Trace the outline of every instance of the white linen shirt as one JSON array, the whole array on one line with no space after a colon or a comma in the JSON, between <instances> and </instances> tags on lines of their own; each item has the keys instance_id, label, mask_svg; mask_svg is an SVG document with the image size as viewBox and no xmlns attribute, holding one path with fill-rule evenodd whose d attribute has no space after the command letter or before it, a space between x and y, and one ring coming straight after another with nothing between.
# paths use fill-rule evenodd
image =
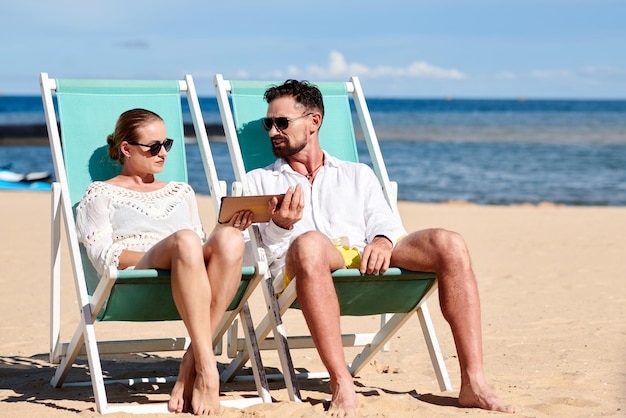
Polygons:
<instances>
[{"instance_id":1,"label":"white linen shirt","mask_svg":"<svg viewBox=\"0 0 626 418\"><path fill-rule=\"evenodd\" d=\"M398 215L394 214L383 194L381 185L371 168L365 164L343 161L325 153L324 165L317 173L311 185L305 176L294 171L284 159L279 159L274 163L266 167L253 170L247 174L247 193L251 195L279 194L285 193L289 186L301 184L304 196L304 204L303 217L289 230L280 227L272 221L259 225L262 240L273 277L282 279L286 253L292 240L307 231L316 230L322 232L334 242L357 248L361 253L367 243L371 242L375 236L381 235L387 237L394 246L399 238L407 234Z\"/></svg>"}]
</instances>

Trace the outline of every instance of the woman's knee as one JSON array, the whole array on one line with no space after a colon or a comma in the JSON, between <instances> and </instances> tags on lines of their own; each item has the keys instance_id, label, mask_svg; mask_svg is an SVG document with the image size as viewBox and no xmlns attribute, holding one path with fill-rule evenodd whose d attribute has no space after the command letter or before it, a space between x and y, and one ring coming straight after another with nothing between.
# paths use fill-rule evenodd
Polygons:
<instances>
[{"instance_id":1,"label":"woman's knee","mask_svg":"<svg viewBox=\"0 0 626 418\"><path fill-rule=\"evenodd\" d=\"M213 254L218 253L229 255L236 258L243 257L244 248L245 248L243 236L241 232L235 228L225 227L216 230L210 238L208 243L211 247L211 251Z\"/></svg>"},{"instance_id":2,"label":"woman's knee","mask_svg":"<svg viewBox=\"0 0 626 418\"><path fill-rule=\"evenodd\" d=\"M202 243L197 233L192 230L184 229L185 230L180 230L172 234L171 238L173 243L172 253L179 257L194 257L201 254Z\"/></svg>"}]
</instances>

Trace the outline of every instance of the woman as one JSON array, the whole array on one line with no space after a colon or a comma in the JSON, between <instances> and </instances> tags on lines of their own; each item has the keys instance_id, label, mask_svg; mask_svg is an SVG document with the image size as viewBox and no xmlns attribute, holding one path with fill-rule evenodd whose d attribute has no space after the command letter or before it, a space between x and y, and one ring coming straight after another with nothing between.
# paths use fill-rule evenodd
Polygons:
<instances>
[{"instance_id":1,"label":"woman","mask_svg":"<svg viewBox=\"0 0 626 418\"><path fill-rule=\"evenodd\" d=\"M170 270L173 299L186 327L192 342L181 363L179 375L172 392L168 406L172 412L192 412L197 415L219 414L220 410L219 395L219 377L212 347L212 336L237 289L240 281L244 247L241 231L250 225L252 213L239 211L226 225L218 225L208 237L203 232L194 191L187 183L159 181L154 175L162 171L168 153L174 142L167 138L165 125L161 117L155 113L144 109L135 109L124 112L118 119L114 133L107 137L109 158L121 162L122 169L120 174L104 182L94 182L87 189L76 211L78 235L99 275L112 264L119 269L137 268L142 269L154 268Z\"/></svg>"}]
</instances>

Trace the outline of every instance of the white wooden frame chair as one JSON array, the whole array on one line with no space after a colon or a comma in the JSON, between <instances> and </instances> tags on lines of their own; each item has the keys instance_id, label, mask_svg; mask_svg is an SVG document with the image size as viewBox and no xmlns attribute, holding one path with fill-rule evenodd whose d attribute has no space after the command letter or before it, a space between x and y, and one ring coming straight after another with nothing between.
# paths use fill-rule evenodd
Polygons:
<instances>
[{"instance_id":1,"label":"white wooden frame chair","mask_svg":"<svg viewBox=\"0 0 626 418\"><path fill-rule=\"evenodd\" d=\"M357 269L342 269L333 273L342 315L381 315L381 328L375 332L367 334L346 334L342 336L345 347L364 347L349 365L350 372L354 377L386 345L389 340L414 313L418 317L441 391L452 389L446 367L439 346L426 302L437 286L436 275L432 273L413 272L391 267L383 276L367 275L362 277ZM262 98L267 87L282 83L267 81L226 80L219 73L213 80L236 181L233 192L247 194L246 173L255 168L267 166L275 161L266 134L262 129L260 119L266 116L267 103ZM350 100L355 106L374 170L380 181L383 191L393 210L397 211L397 184L389 179L382 155L360 84L358 77L352 77L349 82L328 83L316 83L324 96L325 116L320 133L320 141L322 148L334 156L347 161L358 161L358 156ZM279 298L279 313L270 312L256 327L261 349L274 348L273 340L267 337L271 329L284 332L284 325L279 320L289 307L298 307L294 279ZM229 339L229 353L234 359L227 371L233 377L246 359L242 339ZM288 335L289 349L315 347L310 336L294 336ZM295 386L297 392L297 382L292 382L293 374L282 365L288 387ZM267 300L274 297L271 283L262 286ZM252 243L260 247L258 230L254 229ZM290 364L290 357L284 364Z\"/></svg>"},{"instance_id":2,"label":"white wooden frame chair","mask_svg":"<svg viewBox=\"0 0 626 418\"><path fill-rule=\"evenodd\" d=\"M104 354L137 353L186 350L190 342L187 336L178 337L159 333L159 326L153 328L160 337L152 339L113 341L101 341L97 339L95 326L98 321L161 321L181 320L172 299L169 271L153 270L108 270L99 279L77 237L74 211L86 188L92 181L110 179L121 169L107 157L106 136L113 131L117 119L121 113L132 108L148 108L164 118L170 138L174 139L174 145L168 154L168 162L159 178L165 181L187 181L187 173L181 95L187 98L210 192L216 214L226 188L225 183L218 180L192 77L188 75L182 80L109 80L53 79L41 72L40 83L56 178L52 188L51 301L50 363L58 363L51 385L62 387L77 357L86 353L97 411L101 413L118 412L142 413L167 411L167 404L108 404L100 356ZM241 284L213 339L214 346L219 353L223 335L237 317L241 319L246 338L244 351L251 354L254 378L259 397L251 399L239 399L221 402L226 406L242 407L257 402L272 402L247 302L249 297L265 275L268 265L257 257L253 265L243 267ZM61 225L63 219L79 309L79 323L70 342L61 342ZM129 379L128 382L153 382L149 379Z\"/></svg>"}]
</instances>

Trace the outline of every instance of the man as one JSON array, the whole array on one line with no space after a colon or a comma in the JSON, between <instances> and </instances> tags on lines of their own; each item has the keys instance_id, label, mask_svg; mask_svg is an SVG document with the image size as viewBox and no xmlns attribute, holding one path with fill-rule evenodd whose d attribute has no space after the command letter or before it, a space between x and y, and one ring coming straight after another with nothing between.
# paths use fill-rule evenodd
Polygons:
<instances>
[{"instance_id":1,"label":"man","mask_svg":"<svg viewBox=\"0 0 626 418\"><path fill-rule=\"evenodd\" d=\"M329 373L332 394L331 413L338 416L350 416L356 414L357 400L352 377L347 370L341 338L338 303L331 275L332 271L346 267L357 267L363 273L382 273L392 266L414 270L437 272L441 309L451 328L457 350L461 371L460 405L514 413L516 408L504 403L487 384L483 371L480 309L478 291L467 248L461 235L441 229L430 229L407 234L397 216L393 214L383 195L375 174L367 165L341 161L324 152L320 146L318 136L324 113L321 91L311 84L288 79L284 84L269 88L264 95L268 104L267 117L262 120L278 160L271 166L248 173L248 186L252 194L286 194L280 206L275 198L270 204L271 221L261 226L261 235L274 277L297 278L296 289L300 306L321 359Z\"/></svg>"}]
</instances>

